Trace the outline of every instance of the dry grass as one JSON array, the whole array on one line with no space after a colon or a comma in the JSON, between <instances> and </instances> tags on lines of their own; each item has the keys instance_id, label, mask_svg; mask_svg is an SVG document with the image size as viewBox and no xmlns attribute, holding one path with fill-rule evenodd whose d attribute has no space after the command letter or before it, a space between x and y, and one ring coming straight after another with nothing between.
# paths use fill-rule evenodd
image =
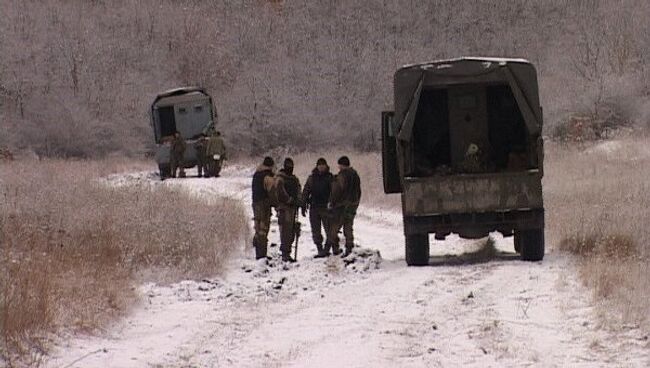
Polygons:
<instances>
[{"instance_id":1,"label":"dry grass","mask_svg":"<svg viewBox=\"0 0 650 368\"><path fill-rule=\"evenodd\" d=\"M614 326L618 323L648 324L650 312L648 297L650 293L650 271L648 264L650 257L650 229L647 224L650 217L650 184L647 179L650 168L650 153L645 140L627 140L600 143L590 147L549 144L546 149L546 172L544 183L547 217L547 242L562 250L579 256L581 276L586 284L592 287L602 307L601 311Z\"/></svg>"},{"instance_id":2,"label":"dry grass","mask_svg":"<svg viewBox=\"0 0 650 368\"><path fill-rule=\"evenodd\" d=\"M0 248L0 339L0 354L10 366L14 357L28 357L35 351L45 351L47 334L63 330L92 331L105 325L110 319L125 313L136 298L135 285L142 281L169 281L213 275L219 272L224 261L248 232L246 215L240 203L225 199L208 204L168 189L124 188L110 188L95 178L111 173L144 168L146 164L114 160L98 162L26 161L0 164Z\"/></svg>"}]
</instances>

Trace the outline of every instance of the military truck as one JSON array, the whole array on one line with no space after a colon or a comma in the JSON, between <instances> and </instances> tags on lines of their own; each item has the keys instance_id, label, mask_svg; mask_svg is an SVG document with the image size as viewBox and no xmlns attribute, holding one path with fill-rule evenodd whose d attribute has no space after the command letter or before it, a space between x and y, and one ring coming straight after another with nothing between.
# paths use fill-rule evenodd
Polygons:
<instances>
[{"instance_id":1,"label":"military truck","mask_svg":"<svg viewBox=\"0 0 650 368\"><path fill-rule=\"evenodd\" d=\"M429 234L435 233L435 238L442 240L452 232L463 238L477 239L497 230L505 236L514 236L515 249L525 261L538 261L544 258L544 212L541 183L543 172L542 110L539 100L536 70L529 61L522 59L507 59L466 57L405 66L394 74L394 111L382 112L383 183L385 194L401 193L405 240L405 255L407 265L427 265L429 260Z\"/></svg>"},{"instance_id":2,"label":"military truck","mask_svg":"<svg viewBox=\"0 0 650 368\"><path fill-rule=\"evenodd\" d=\"M170 140L175 132L179 131L182 137L186 140L187 146L184 156L183 167L190 168L197 164L197 155L194 144L201 134L209 135L215 128L215 117L212 99L205 89L198 87L184 87L166 91L156 96L151 106L150 116L156 144L155 157L160 173L160 178L170 177Z\"/></svg>"}]
</instances>

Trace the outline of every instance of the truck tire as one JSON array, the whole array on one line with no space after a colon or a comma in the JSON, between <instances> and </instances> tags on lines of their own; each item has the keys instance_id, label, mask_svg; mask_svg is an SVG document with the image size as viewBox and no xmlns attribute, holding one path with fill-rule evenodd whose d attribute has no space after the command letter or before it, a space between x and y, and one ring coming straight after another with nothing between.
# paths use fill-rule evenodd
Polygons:
<instances>
[{"instance_id":1,"label":"truck tire","mask_svg":"<svg viewBox=\"0 0 650 368\"><path fill-rule=\"evenodd\" d=\"M423 266L428 265L429 261L429 238L428 234L412 234L406 235L405 244L405 256L406 262L408 266Z\"/></svg>"},{"instance_id":2,"label":"truck tire","mask_svg":"<svg viewBox=\"0 0 650 368\"><path fill-rule=\"evenodd\" d=\"M521 241L522 243L521 235L519 231L515 231L513 238L514 248L515 252L520 254L521 252Z\"/></svg>"},{"instance_id":3,"label":"truck tire","mask_svg":"<svg viewBox=\"0 0 650 368\"><path fill-rule=\"evenodd\" d=\"M515 232L515 237L520 236L520 249L522 260L527 261L540 261L543 259L545 251L544 236L544 229L531 229L529 230L523 230Z\"/></svg>"}]
</instances>

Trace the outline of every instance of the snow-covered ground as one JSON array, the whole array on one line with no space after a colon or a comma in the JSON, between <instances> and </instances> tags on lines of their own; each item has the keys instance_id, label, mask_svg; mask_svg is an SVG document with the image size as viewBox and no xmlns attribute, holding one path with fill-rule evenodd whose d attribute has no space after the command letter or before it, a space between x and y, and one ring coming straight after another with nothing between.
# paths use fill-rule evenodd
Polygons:
<instances>
[{"instance_id":1,"label":"snow-covered ground","mask_svg":"<svg viewBox=\"0 0 650 368\"><path fill-rule=\"evenodd\" d=\"M252 249L248 248L232 262L224 277L183 282L169 286L142 285L142 303L131 315L99 337L79 336L60 344L48 363L48 367L385 367L532 366L549 367L650 366L647 332L636 329L614 332L602 329L596 318L590 292L579 283L572 263L561 254L549 253L542 263L522 263L512 251L512 240L494 235L496 253L488 257L475 255L484 242L466 241L452 236L443 242L433 241L430 267L408 268L403 261L404 244L399 213L362 207L355 226L358 248L352 262L338 258L314 259L315 249L305 220L297 264L284 265L274 260L268 267L252 261ZM220 179L178 179L159 182L151 174L139 173L111 177L106 180L114 185L162 185L180 188L207 199L223 196L241 199L249 209L250 168L228 167ZM277 243L278 231L272 231L271 242ZM277 257L277 245L270 250Z\"/></svg>"}]
</instances>

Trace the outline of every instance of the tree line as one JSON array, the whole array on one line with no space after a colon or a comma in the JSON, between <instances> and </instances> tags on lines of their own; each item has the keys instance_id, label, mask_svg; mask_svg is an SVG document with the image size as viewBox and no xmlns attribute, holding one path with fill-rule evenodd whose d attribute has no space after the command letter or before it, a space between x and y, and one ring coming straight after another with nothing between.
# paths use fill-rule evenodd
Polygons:
<instances>
[{"instance_id":1,"label":"tree line","mask_svg":"<svg viewBox=\"0 0 650 368\"><path fill-rule=\"evenodd\" d=\"M365 0L281 1L99 0L0 0L0 146L32 151L42 156L95 157L117 152L132 155L146 153L153 143L147 110L156 93L185 84L205 86L215 100L219 126L228 140L245 153L258 154L275 147L290 146L296 149L321 149L336 145L375 149L381 111L392 108L392 75L403 64L467 55L525 57L537 65L548 133L578 113L619 124L649 125L650 72L646 66L650 51L650 4L644 0L555 0L467 1Z\"/></svg>"}]
</instances>

